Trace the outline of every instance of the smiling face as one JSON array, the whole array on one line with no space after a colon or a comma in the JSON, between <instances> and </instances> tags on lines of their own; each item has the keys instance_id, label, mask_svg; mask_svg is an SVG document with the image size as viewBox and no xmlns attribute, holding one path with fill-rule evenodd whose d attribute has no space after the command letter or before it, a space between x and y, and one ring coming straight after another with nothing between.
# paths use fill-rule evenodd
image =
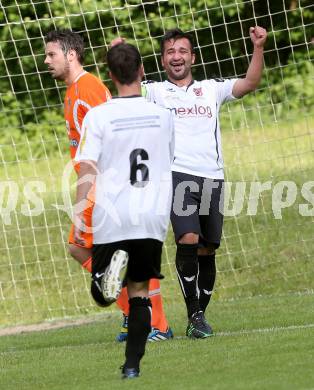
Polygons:
<instances>
[{"instance_id":1,"label":"smiling face","mask_svg":"<svg viewBox=\"0 0 314 390\"><path fill-rule=\"evenodd\" d=\"M170 81L180 85L184 85L189 84L192 80L191 67L195 60L195 55L192 51L191 44L187 38L180 38L175 40L171 39L165 42L164 46L164 50L161 59L162 65L164 68Z\"/></svg>"},{"instance_id":2,"label":"smiling face","mask_svg":"<svg viewBox=\"0 0 314 390\"><path fill-rule=\"evenodd\" d=\"M64 81L68 78L70 70L69 60L68 59L68 55L64 54L59 42L48 42L45 49L45 53L46 57L44 63L48 65L48 70L53 78L59 80Z\"/></svg>"}]
</instances>

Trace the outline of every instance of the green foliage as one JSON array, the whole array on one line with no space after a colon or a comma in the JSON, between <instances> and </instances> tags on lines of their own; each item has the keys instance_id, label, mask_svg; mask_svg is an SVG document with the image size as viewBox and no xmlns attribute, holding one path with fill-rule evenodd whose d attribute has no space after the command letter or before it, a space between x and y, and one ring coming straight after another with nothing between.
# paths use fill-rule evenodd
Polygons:
<instances>
[{"instance_id":1,"label":"green foliage","mask_svg":"<svg viewBox=\"0 0 314 390\"><path fill-rule=\"evenodd\" d=\"M1 95L1 101L2 105L0 113L0 122L2 127L7 129L8 128L16 128L21 127L20 119L18 114L19 110L19 104L12 92L8 92L8 93Z\"/></svg>"},{"instance_id":2,"label":"green foliage","mask_svg":"<svg viewBox=\"0 0 314 390\"><path fill-rule=\"evenodd\" d=\"M4 163L8 162L23 161L56 155L65 153L67 148L66 135L64 120L60 113L53 110L49 111L45 110L42 115L40 123L29 122L23 125L21 113L23 109L22 105L11 92L1 96L3 108L0 112L0 122L3 129L1 133L1 141L0 148L1 158Z\"/></svg>"},{"instance_id":3,"label":"green foliage","mask_svg":"<svg viewBox=\"0 0 314 390\"><path fill-rule=\"evenodd\" d=\"M1 115L1 119L10 111L8 118L4 118L3 128L11 127L14 138L21 136L27 132L31 138L41 133L35 122L44 126L45 135L60 131L50 125L47 119L55 115L59 116L60 108L55 107L60 103L60 96L56 92L56 84L45 71L43 35L53 28L71 28L82 33L86 42L86 69L98 73L98 64L103 65L104 50L117 35L123 36L139 46L148 78L159 80L163 77L158 59L160 38L167 29L179 26L182 30L191 31L195 36L197 57L199 61L194 70L195 79L215 77L231 77L245 74L248 63L245 52L251 54L251 45L248 35L249 27L258 23L268 29L269 35L265 55L265 64L269 70L262 83L263 91L245 100L252 106L261 102L268 102L270 114L273 106L279 117L284 115L284 107L289 106L289 110L301 110L309 111L313 105L313 84L313 66L312 62L314 47L307 44L313 38L313 26L312 22L314 15L310 0L297 1L287 0L280 2L253 2L229 0L218 3L213 0L198 0L186 1L170 0L166 2L140 2L136 0L113 0L109 3L101 0L88 0L60 2L35 2L31 5L26 2L19 4L13 0L2 1L0 40L1 47L0 58L0 90L5 95L0 95L4 111ZM16 101L8 94L9 90L15 95ZM52 107L48 116L46 107ZM203 64L199 64L202 57Z\"/></svg>"},{"instance_id":4,"label":"green foliage","mask_svg":"<svg viewBox=\"0 0 314 390\"><path fill-rule=\"evenodd\" d=\"M289 62L285 67L270 70L266 69L260 85L257 91L244 97L238 101L222 107L221 112L221 121L223 130L230 129L230 121L232 121L233 129L239 129L247 127L255 127L257 122L262 122L270 124L279 121L284 121L288 119L293 119L308 115L313 112L314 102L314 67L312 62L305 60L298 63ZM232 118L227 114L230 109L232 112Z\"/></svg>"}]
</instances>

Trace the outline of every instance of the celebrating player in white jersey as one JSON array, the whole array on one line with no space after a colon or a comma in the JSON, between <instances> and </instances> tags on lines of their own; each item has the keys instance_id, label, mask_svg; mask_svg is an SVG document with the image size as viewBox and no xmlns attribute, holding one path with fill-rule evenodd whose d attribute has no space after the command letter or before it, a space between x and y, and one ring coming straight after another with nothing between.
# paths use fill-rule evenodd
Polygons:
<instances>
[{"instance_id":1,"label":"celebrating player in white jersey","mask_svg":"<svg viewBox=\"0 0 314 390\"><path fill-rule=\"evenodd\" d=\"M82 138L75 159L80 165L75 212L76 219L74 236L79 243L82 236L79 231L84 230L82 214L89 191L96 176L96 193L92 219L93 233L93 253L91 293L96 302L102 305L109 304L117 298L121 290L122 280L122 271L127 267L126 274L130 308L126 349L126 360L122 369L122 378L133 378L138 376L140 360L144 354L147 337L150 331L151 304L148 295L148 283L151 278L163 279L160 272L162 244L166 235L169 221L172 195L171 164L173 159L174 135L172 115L168 110L147 101L141 95L141 82L144 72L139 52L133 45L121 44L110 49L106 57L111 77L118 89L118 97L90 110L84 118Z\"/></svg>"},{"instance_id":2,"label":"celebrating player in white jersey","mask_svg":"<svg viewBox=\"0 0 314 390\"><path fill-rule=\"evenodd\" d=\"M245 77L237 79L214 79L199 81L193 80L191 67L195 60L193 41L190 35L177 29L167 32L161 42L161 61L168 77L167 81L147 83L144 92L149 100L169 109L175 114L175 125L176 143L173 167L174 200L171 219L177 245L176 262L177 273L186 304L188 316L187 336L191 338L205 338L213 334L211 326L207 323L204 314L211 297L216 277L215 250L219 247L222 233L223 217L221 212L223 204L223 165L219 119L218 115L221 104L241 97L256 89L261 79L263 66L263 49L267 35L265 29L257 26L250 28L250 35L254 48L252 58Z\"/></svg>"}]
</instances>

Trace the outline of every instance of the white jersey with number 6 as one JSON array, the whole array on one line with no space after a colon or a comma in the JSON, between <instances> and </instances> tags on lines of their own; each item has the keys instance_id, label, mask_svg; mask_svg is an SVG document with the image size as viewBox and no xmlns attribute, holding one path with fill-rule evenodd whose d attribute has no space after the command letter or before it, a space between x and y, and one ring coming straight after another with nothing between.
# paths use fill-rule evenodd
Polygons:
<instances>
[{"instance_id":1,"label":"white jersey with number 6","mask_svg":"<svg viewBox=\"0 0 314 390\"><path fill-rule=\"evenodd\" d=\"M91 160L97 162L96 194L92 220L94 240L94 244L109 243L122 240L151 238L163 241L166 235L169 221L172 194L171 165L173 159L174 141L174 129L171 111L146 101L143 97L129 97L115 98L106 103L91 109L86 115L82 127L83 131L80 144L75 159L76 161Z\"/></svg>"}]
</instances>

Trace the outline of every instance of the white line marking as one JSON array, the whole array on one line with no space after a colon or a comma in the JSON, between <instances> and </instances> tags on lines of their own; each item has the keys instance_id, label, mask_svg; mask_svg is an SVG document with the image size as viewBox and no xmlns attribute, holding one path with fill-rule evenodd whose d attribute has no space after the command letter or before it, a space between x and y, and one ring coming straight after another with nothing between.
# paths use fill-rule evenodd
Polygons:
<instances>
[{"instance_id":1,"label":"white line marking","mask_svg":"<svg viewBox=\"0 0 314 390\"><path fill-rule=\"evenodd\" d=\"M305 329L309 329L314 328L314 324L306 324L304 325L294 325L277 327L252 329L244 330L229 332L214 332L213 336L224 337L237 336L254 334L263 333L269 333L274 332L287 331ZM176 336L175 339L184 339L187 337L181 336Z\"/></svg>"},{"instance_id":2,"label":"white line marking","mask_svg":"<svg viewBox=\"0 0 314 390\"><path fill-rule=\"evenodd\" d=\"M314 324L306 324L304 325L293 325L285 327L280 327L264 328L248 330L243 330L232 332L218 332L211 336L206 339L210 340L215 336L222 337L239 336L247 334L262 333L268 333L288 330L292 330L309 329L314 328ZM103 345L107 345L118 344L113 340L111 341L107 341L92 343L84 343L77 345L46 346L39 348L34 348L20 349L17 347L13 347L0 353L0 356L4 357L7 354L28 352L33 349L37 351L42 350L57 350L64 349L68 350L79 349L94 345L98 347ZM169 342L173 342L173 340L190 340L185 336L176 336L169 340ZM149 344L155 344L155 342L149 342Z\"/></svg>"}]
</instances>

